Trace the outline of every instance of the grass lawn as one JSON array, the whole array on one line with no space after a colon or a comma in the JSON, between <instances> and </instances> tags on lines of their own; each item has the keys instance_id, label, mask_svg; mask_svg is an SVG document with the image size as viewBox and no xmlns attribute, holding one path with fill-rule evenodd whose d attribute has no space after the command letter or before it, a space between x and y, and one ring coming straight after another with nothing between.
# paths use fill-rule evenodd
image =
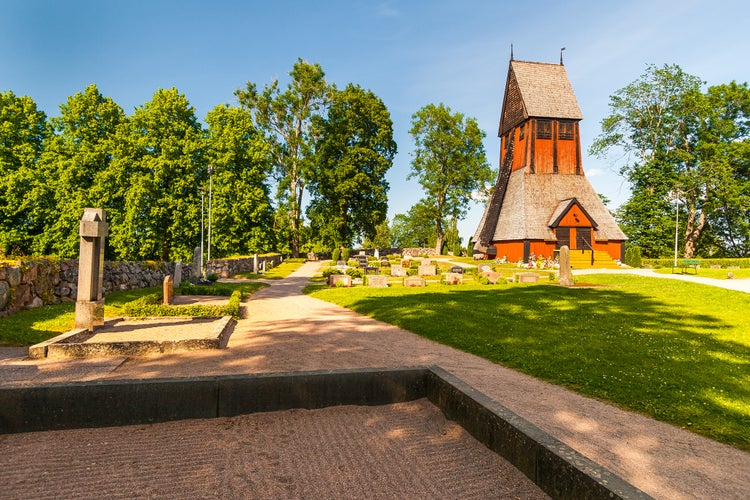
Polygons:
<instances>
[{"instance_id":1,"label":"grass lawn","mask_svg":"<svg viewBox=\"0 0 750 500\"><path fill-rule=\"evenodd\" d=\"M11 316L0 318L0 345L13 345L17 346L32 345L43 341L70 330L74 327L75 317L75 303L64 303L60 304L48 305L34 309L23 310ZM105 296L105 319L123 315L123 307L128 303L150 294L162 293L162 286L142 289L114 292ZM263 285L259 283L220 283L221 288L233 290L239 289L246 293L250 293Z\"/></svg>"},{"instance_id":2,"label":"grass lawn","mask_svg":"<svg viewBox=\"0 0 750 500\"><path fill-rule=\"evenodd\" d=\"M283 262L278 266L267 270L266 274L257 274L250 272L243 273L233 276L233 278L258 279L258 278L269 279L281 279L285 278L298 269L305 263L305 259L290 259Z\"/></svg>"},{"instance_id":3,"label":"grass lawn","mask_svg":"<svg viewBox=\"0 0 750 500\"><path fill-rule=\"evenodd\" d=\"M750 268L734 269L719 269L701 268L697 270L697 275L700 277L718 279L727 279L728 273L732 273L736 279L750 279ZM654 270L655 273L662 274L672 274L672 268L660 268ZM694 270L688 269L685 274L690 275L694 275ZM675 273L678 273L682 270L675 270Z\"/></svg>"},{"instance_id":4,"label":"grass lawn","mask_svg":"<svg viewBox=\"0 0 750 500\"><path fill-rule=\"evenodd\" d=\"M463 286L429 286L425 288L310 288L312 295L406 329L423 336L557 384L685 428L745 450L750 450L750 325L748 318L750 295L687 282L631 276L601 274L582 276L577 280L606 286L570 289L547 285Z\"/></svg>"}]
</instances>

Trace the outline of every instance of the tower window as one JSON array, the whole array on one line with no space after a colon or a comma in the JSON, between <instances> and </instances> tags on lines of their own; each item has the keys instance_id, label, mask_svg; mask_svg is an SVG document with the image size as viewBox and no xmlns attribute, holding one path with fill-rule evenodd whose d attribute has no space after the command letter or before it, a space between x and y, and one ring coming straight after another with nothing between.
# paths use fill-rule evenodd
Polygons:
<instances>
[{"instance_id":1,"label":"tower window","mask_svg":"<svg viewBox=\"0 0 750 500\"><path fill-rule=\"evenodd\" d=\"M537 120L537 129L536 138L541 139L552 139L552 125L550 120Z\"/></svg>"},{"instance_id":2,"label":"tower window","mask_svg":"<svg viewBox=\"0 0 750 500\"><path fill-rule=\"evenodd\" d=\"M574 140L574 135L575 129L574 122L566 121L559 121L559 129L558 136L560 140Z\"/></svg>"}]
</instances>

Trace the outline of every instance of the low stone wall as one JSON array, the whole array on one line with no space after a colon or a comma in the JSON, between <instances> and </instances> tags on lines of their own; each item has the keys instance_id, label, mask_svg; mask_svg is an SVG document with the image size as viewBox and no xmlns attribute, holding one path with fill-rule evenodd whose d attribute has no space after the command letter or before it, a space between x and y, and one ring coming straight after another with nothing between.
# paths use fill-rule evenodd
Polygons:
<instances>
[{"instance_id":1,"label":"low stone wall","mask_svg":"<svg viewBox=\"0 0 750 500\"><path fill-rule=\"evenodd\" d=\"M63 302L73 302L77 299L78 260L62 260L40 259L32 261L23 262L19 265L11 265L7 263L0 263L0 317L8 316L22 309ZM143 288L161 285L165 276L174 273L175 263L147 262L105 262L103 282L103 290L105 295L114 291ZM183 280L190 280L190 263L182 265Z\"/></svg>"},{"instance_id":2,"label":"low stone wall","mask_svg":"<svg viewBox=\"0 0 750 500\"><path fill-rule=\"evenodd\" d=\"M206 264L207 274L215 274L222 278L226 278L234 276L238 274L253 271L254 257L242 257L244 258L224 259L213 259ZM264 261L266 264L266 268L275 267L279 265L283 260L283 256L279 255L272 255L268 256L258 256L258 265L261 269Z\"/></svg>"},{"instance_id":3,"label":"low stone wall","mask_svg":"<svg viewBox=\"0 0 750 500\"><path fill-rule=\"evenodd\" d=\"M418 257L422 255L430 256L437 255L434 247L430 248L403 248L401 254L405 257Z\"/></svg>"}]
</instances>

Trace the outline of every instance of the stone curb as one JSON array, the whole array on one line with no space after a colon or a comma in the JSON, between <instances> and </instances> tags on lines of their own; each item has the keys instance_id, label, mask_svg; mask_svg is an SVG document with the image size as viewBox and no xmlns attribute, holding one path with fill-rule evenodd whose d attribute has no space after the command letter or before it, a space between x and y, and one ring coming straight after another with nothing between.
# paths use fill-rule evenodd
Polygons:
<instances>
[{"instance_id":1,"label":"stone curb","mask_svg":"<svg viewBox=\"0 0 750 500\"><path fill-rule=\"evenodd\" d=\"M144 424L183 419L229 417L243 414L301 408L312 409L341 405L380 405L409 401L426 397L487 447L505 458L553 498L652 498L641 491L447 372L437 367L347 370L146 380L124 380L46 384L41 386L0 388L0 434L62 429Z\"/></svg>"}]
</instances>

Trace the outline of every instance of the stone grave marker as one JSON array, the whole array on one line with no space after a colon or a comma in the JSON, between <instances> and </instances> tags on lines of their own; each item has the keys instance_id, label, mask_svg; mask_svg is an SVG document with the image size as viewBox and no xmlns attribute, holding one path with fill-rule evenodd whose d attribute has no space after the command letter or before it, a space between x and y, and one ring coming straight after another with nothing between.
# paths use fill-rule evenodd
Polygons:
<instances>
[{"instance_id":1,"label":"stone grave marker","mask_svg":"<svg viewBox=\"0 0 750 500\"><path fill-rule=\"evenodd\" d=\"M445 274L445 283L448 284L462 284L463 280L463 273L458 273L450 272Z\"/></svg>"},{"instance_id":2,"label":"stone grave marker","mask_svg":"<svg viewBox=\"0 0 750 500\"><path fill-rule=\"evenodd\" d=\"M570 251L568 246L561 246L559 254L559 277L558 281L559 285L567 287L572 287L574 283L573 280L570 261Z\"/></svg>"},{"instance_id":3,"label":"stone grave marker","mask_svg":"<svg viewBox=\"0 0 750 500\"><path fill-rule=\"evenodd\" d=\"M335 287L340 282L344 284L342 286L351 287L352 283L352 276L345 274L331 274L329 277L329 287Z\"/></svg>"},{"instance_id":4,"label":"stone grave marker","mask_svg":"<svg viewBox=\"0 0 750 500\"><path fill-rule=\"evenodd\" d=\"M377 288L388 288L388 277L384 275L371 275L367 277L367 286Z\"/></svg>"},{"instance_id":5,"label":"stone grave marker","mask_svg":"<svg viewBox=\"0 0 750 500\"><path fill-rule=\"evenodd\" d=\"M80 248L77 297L75 313L75 328L86 328L92 333L96 326L104 325L104 311L103 282L105 238L108 233L108 227L105 210L96 208L86 208L80 222L79 232L80 236Z\"/></svg>"},{"instance_id":6,"label":"stone grave marker","mask_svg":"<svg viewBox=\"0 0 750 500\"><path fill-rule=\"evenodd\" d=\"M174 285L179 287L182 282L182 263L179 259L175 264L174 283Z\"/></svg>"},{"instance_id":7,"label":"stone grave marker","mask_svg":"<svg viewBox=\"0 0 750 500\"><path fill-rule=\"evenodd\" d=\"M163 281L163 305L169 305L173 303L174 297L174 284L173 279L170 275L166 275Z\"/></svg>"},{"instance_id":8,"label":"stone grave marker","mask_svg":"<svg viewBox=\"0 0 750 500\"><path fill-rule=\"evenodd\" d=\"M418 275L421 276L435 276L436 274L436 266L434 265L421 265L418 269Z\"/></svg>"},{"instance_id":9,"label":"stone grave marker","mask_svg":"<svg viewBox=\"0 0 750 500\"><path fill-rule=\"evenodd\" d=\"M403 286L408 287L422 287L426 286L426 282L425 282L424 278L417 276L409 276L404 279Z\"/></svg>"},{"instance_id":10,"label":"stone grave marker","mask_svg":"<svg viewBox=\"0 0 750 500\"><path fill-rule=\"evenodd\" d=\"M537 283L539 280L539 274L530 272L523 272L519 273L514 273L514 281L517 283Z\"/></svg>"},{"instance_id":11,"label":"stone grave marker","mask_svg":"<svg viewBox=\"0 0 750 500\"><path fill-rule=\"evenodd\" d=\"M201 247L195 247L194 250L192 263L191 270L191 281L196 282L202 277L201 260Z\"/></svg>"},{"instance_id":12,"label":"stone grave marker","mask_svg":"<svg viewBox=\"0 0 750 500\"><path fill-rule=\"evenodd\" d=\"M405 268L401 265L394 264L391 268L391 276L399 277L403 277L407 276L407 273Z\"/></svg>"},{"instance_id":13,"label":"stone grave marker","mask_svg":"<svg viewBox=\"0 0 750 500\"><path fill-rule=\"evenodd\" d=\"M460 266L454 266L450 268L450 273L459 274L463 275L464 273L464 268L463 268Z\"/></svg>"},{"instance_id":14,"label":"stone grave marker","mask_svg":"<svg viewBox=\"0 0 750 500\"><path fill-rule=\"evenodd\" d=\"M390 267L390 262L388 258L386 257L382 257L380 260L380 266L383 267Z\"/></svg>"},{"instance_id":15,"label":"stone grave marker","mask_svg":"<svg viewBox=\"0 0 750 500\"><path fill-rule=\"evenodd\" d=\"M483 273L492 272L492 267L488 265L484 264L479 266L479 271Z\"/></svg>"}]
</instances>

